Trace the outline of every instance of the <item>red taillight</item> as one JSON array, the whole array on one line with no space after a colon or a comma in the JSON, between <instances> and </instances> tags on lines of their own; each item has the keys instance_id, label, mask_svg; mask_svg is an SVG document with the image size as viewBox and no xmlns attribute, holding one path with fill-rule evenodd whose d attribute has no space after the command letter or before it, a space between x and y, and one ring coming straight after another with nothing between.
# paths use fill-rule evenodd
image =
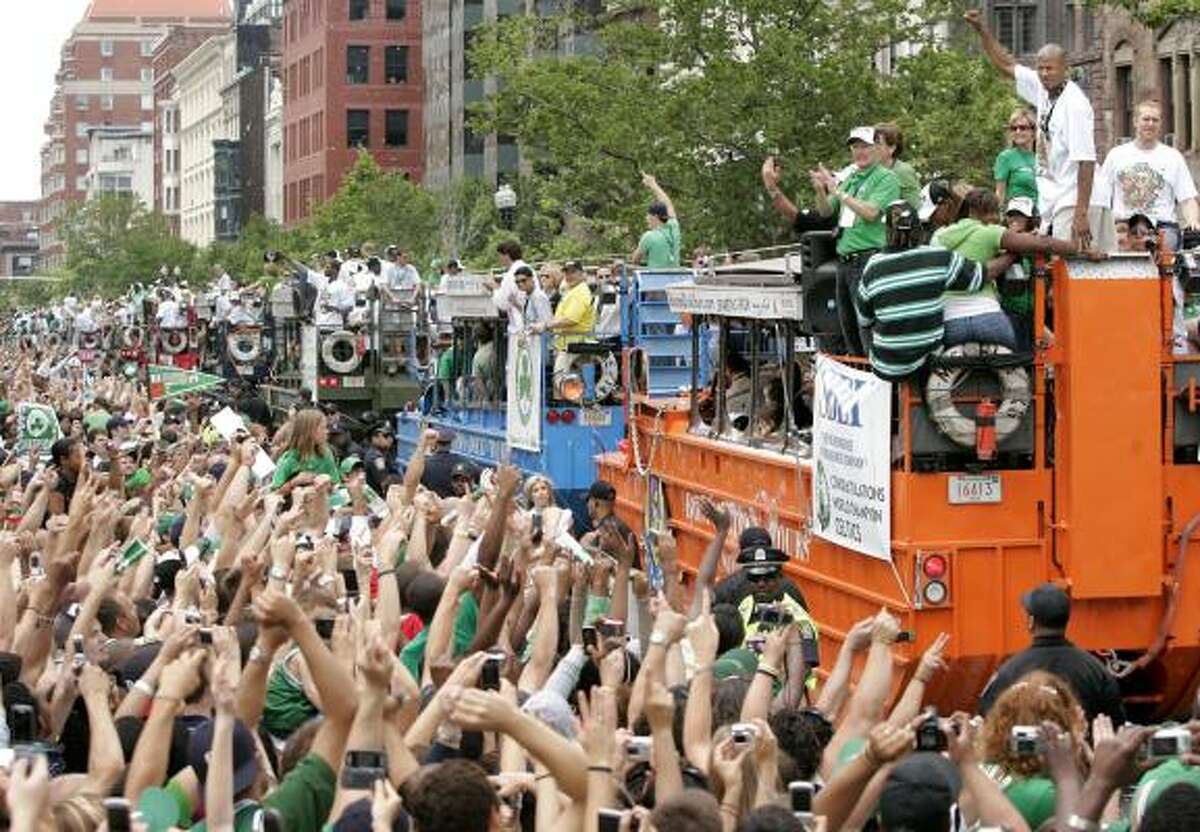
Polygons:
<instances>
[{"instance_id":1,"label":"red taillight","mask_svg":"<svg viewBox=\"0 0 1200 832\"><path fill-rule=\"evenodd\" d=\"M939 579L945 576L947 569L947 563L944 557L940 555L931 555L926 558L923 563L923 571L926 576L931 579Z\"/></svg>"},{"instance_id":2,"label":"red taillight","mask_svg":"<svg viewBox=\"0 0 1200 832\"><path fill-rule=\"evenodd\" d=\"M561 414L561 419L564 424L573 424L576 418L576 412L573 410L567 409L569 410L563 410Z\"/></svg>"},{"instance_id":3,"label":"red taillight","mask_svg":"<svg viewBox=\"0 0 1200 832\"><path fill-rule=\"evenodd\" d=\"M338 377L323 377L318 380L318 386L328 389L337 389L340 385L340 381Z\"/></svg>"},{"instance_id":4,"label":"red taillight","mask_svg":"<svg viewBox=\"0 0 1200 832\"><path fill-rule=\"evenodd\" d=\"M559 423L560 416L559 412L552 409L547 411L546 417L547 423L553 425Z\"/></svg>"}]
</instances>

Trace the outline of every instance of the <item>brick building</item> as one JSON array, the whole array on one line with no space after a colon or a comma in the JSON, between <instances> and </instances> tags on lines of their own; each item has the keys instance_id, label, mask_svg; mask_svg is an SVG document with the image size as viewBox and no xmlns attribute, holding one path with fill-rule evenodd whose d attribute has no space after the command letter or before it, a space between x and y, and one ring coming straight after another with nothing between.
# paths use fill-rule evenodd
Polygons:
<instances>
[{"instance_id":1,"label":"brick building","mask_svg":"<svg viewBox=\"0 0 1200 832\"><path fill-rule=\"evenodd\" d=\"M283 42L281 71L283 79L284 221L290 225L308 217L314 207L336 191L360 148L368 150L382 167L419 178L423 172L422 101L422 3L418 0L285 0L283 7Z\"/></svg>"},{"instance_id":2,"label":"brick building","mask_svg":"<svg viewBox=\"0 0 1200 832\"><path fill-rule=\"evenodd\" d=\"M63 251L56 234L57 221L69 203L85 199L88 168L89 126L132 127L152 132L154 120L153 57L156 45L175 26L229 24L228 0L94 0L63 46L49 118L45 125L47 140L41 153L42 179L41 228L47 266L61 263Z\"/></svg>"},{"instance_id":3,"label":"brick building","mask_svg":"<svg viewBox=\"0 0 1200 832\"><path fill-rule=\"evenodd\" d=\"M37 222L39 202L0 202L0 279L15 276L26 276L34 273L37 263L39 248L39 234Z\"/></svg>"}]
</instances>

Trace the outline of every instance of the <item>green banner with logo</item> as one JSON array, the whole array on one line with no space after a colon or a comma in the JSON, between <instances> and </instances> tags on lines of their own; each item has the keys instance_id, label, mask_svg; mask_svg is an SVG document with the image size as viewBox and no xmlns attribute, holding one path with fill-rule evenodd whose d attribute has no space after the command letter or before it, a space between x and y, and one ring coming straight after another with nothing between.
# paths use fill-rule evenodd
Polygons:
<instances>
[{"instance_id":1,"label":"green banner with logo","mask_svg":"<svg viewBox=\"0 0 1200 832\"><path fill-rule=\"evenodd\" d=\"M215 388L223 385L226 381L222 377L197 371L158 365L148 365L150 398L154 400L174 398Z\"/></svg>"},{"instance_id":2,"label":"green banner with logo","mask_svg":"<svg viewBox=\"0 0 1200 832\"><path fill-rule=\"evenodd\" d=\"M16 450L20 453L35 449L42 453L48 453L50 448L62 435L56 411L51 407L33 402L26 402L18 404L18 435Z\"/></svg>"}]
</instances>

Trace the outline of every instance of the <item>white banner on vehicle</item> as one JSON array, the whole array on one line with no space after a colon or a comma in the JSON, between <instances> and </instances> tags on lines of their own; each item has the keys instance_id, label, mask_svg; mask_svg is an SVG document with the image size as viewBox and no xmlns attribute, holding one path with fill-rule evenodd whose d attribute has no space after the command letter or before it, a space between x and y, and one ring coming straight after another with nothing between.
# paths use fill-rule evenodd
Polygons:
<instances>
[{"instance_id":1,"label":"white banner on vehicle","mask_svg":"<svg viewBox=\"0 0 1200 832\"><path fill-rule=\"evenodd\" d=\"M543 379L542 354L542 340L540 336L523 333L510 334L507 373L507 395L506 432L507 444L511 447L536 452L541 450L542 387Z\"/></svg>"},{"instance_id":2,"label":"white banner on vehicle","mask_svg":"<svg viewBox=\"0 0 1200 832\"><path fill-rule=\"evenodd\" d=\"M890 477L891 473L890 424L891 384L873 374L855 370L821 354L818 358L814 402L813 445L812 527L815 534L838 545L881 559L890 560Z\"/></svg>"}]
</instances>

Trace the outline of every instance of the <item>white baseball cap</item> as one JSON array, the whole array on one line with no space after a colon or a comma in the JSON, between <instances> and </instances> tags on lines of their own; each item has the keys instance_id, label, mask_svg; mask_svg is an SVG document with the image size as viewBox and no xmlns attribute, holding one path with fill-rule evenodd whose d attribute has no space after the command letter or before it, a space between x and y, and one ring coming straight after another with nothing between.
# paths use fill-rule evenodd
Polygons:
<instances>
[{"instance_id":1,"label":"white baseball cap","mask_svg":"<svg viewBox=\"0 0 1200 832\"><path fill-rule=\"evenodd\" d=\"M875 144L875 128L868 126L860 126L852 129L849 134L847 140L847 144L857 141L861 141L867 144Z\"/></svg>"},{"instance_id":2,"label":"white baseball cap","mask_svg":"<svg viewBox=\"0 0 1200 832\"><path fill-rule=\"evenodd\" d=\"M1005 214L1018 213L1028 218L1034 218L1037 214L1036 208L1033 200L1029 197L1022 196L1018 197L1014 197L1008 201Z\"/></svg>"}]
</instances>

